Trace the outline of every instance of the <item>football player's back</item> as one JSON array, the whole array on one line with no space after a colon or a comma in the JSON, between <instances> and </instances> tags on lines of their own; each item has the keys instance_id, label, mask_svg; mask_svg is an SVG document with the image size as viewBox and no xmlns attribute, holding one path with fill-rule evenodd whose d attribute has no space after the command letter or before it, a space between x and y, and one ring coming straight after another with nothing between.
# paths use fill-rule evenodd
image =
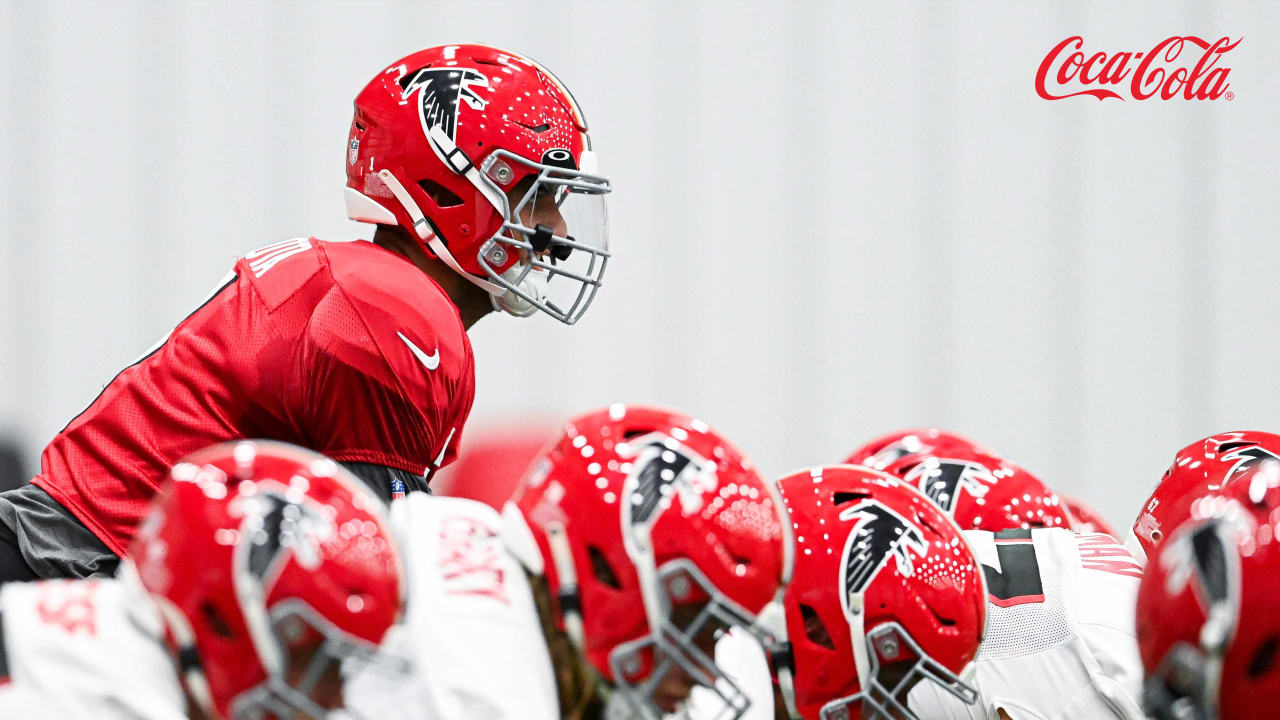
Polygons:
<instances>
[{"instance_id":1,"label":"football player's back","mask_svg":"<svg viewBox=\"0 0 1280 720\"><path fill-rule=\"evenodd\" d=\"M1141 674L1132 617L1142 568L1110 535L1077 534L1062 528L1042 528L999 532L967 531L963 534L984 566L988 587L988 614L984 640L976 661L979 702L969 707L922 684L910 695L910 707L923 717L1028 720L1097 720L1101 718L1143 719L1138 703Z\"/></svg>"}]
</instances>

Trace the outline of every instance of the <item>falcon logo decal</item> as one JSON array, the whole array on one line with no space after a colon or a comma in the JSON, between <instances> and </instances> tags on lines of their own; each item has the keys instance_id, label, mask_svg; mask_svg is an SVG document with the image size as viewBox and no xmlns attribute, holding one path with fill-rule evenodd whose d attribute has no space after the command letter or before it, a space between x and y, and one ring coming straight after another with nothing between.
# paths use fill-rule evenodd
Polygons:
<instances>
[{"instance_id":1,"label":"falcon logo decal","mask_svg":"<svg viewBox=\"0 0 1280 720\"><path fill-rule=\"evenodd\" d=\"M932 448L925 445L916 435L907 435L901 439L886 446L864 461L862 465L879 470L883 470L899 460L910 455L931 450Z\"/></svg>"},{"instance_id":2,"label":"falcon logo decal","mask_svg":"<svg viewBox=\"0 0 1280 720\"><path fill-rule=\"evenodd\" d=\"M484 110L489 102L478 94L476 88L490 88L487 77L474 69L453 67L427 67L402 76L398 82L403 90L402 99L407 100L415 93L420 93L419 113L424 132L429 134L430 128L438 126L455 142L460 102L464 102L474 110Z\"/></svg>"},{"instance_id":3,"label":"falcon logo decal","mask_svg":"<svg viewBox=\"0 0 1280 720\"><path fill-rule=\"evenodd\" d=\"M1261 466L1268 461L1280 461L1280 457L1258 445L1250 443L1245 445L1238 443L1228 443L1219 447L1219 452L1228 451L1222 457L1223 461L1236 461L1234 466L1226 473L1221 485L1209 488L1215 490L1227 485L1234 479L1252 470Z\"/></svg>"},{"instance_id":4,"label":"falcon logo decal","mask_svg":"<svg viewBox=\"0 0 1280 720\"><path fill-rule=\"evenodd\" d=\"M842 559L842 582L846 611L851 595L863 593L881 569L893 558L901 575L910 576L914 574L914 555L923 558L927 555L928 545L920 530L889 508L874 500L864 500L840 513L839 518L844 521L853 520L854 524L846 541Z\"/></svg>"},{"instance_id":5,"label":"falcon logo decal","mask_svg":"<svg viewBox=\"0 0 1280 720\"><path fill-rule=\"evenodd\" d=\"M979 464L965 461L930 458L912 468L903 479L918 488L931 500L949 514L953 515L959 494L966 491L972 498L982 498L990 488L999 482L989 469Z\"/></svg>"},{"instance_id":6,"label":"falcon logo decal","mask_svg":"<svg viewBox=\"0 0 1280 720\"><path fill-rule=\"evenodd\" d=\"M294 558L303 568L310 570L317 568L321 561L321 545L334 535L333 523L309 501L295 502L288 499L283 488L265 488L254 495L237 501L238 508L231 510L243 514L236 555L238 566L261 583L264 596L269 594L271 587L290 558Z\"/></svg>"},{"instance_id":7,"label":"falcon logo decal","mask_svg":"<svg viewBox=\"0 0 1280 720\"><path fill-rule=\"evenodd\" d=\"M706 460L674 438L661 433L651 433L640 437L626 441L627 451L624 456L632 457L632 468L623 485L623 524L634 534L647 534L657 520L671 505L674 497L680 498L681 510L686 516L701 510L703 493L718 487L714 463Z\"/></svg>"},{"instance_id":8,"label":"falcon logo decal","mask_svg":"<svg viewBox=\"0 0 1280 720\"><path fill-rule=\"evenodd\" d=\"M1161 554L1160 561L1166 572L1166 592L1172 595L1179 593L1191 582L1197 598L1206 613L1214 607L1224 603L1232 609L1238 607L1239 585L1239 565L1234 535L1239 531L1233 522L1222 519L1214 519L1175 535Z\"/></svg>"}]
</instances>

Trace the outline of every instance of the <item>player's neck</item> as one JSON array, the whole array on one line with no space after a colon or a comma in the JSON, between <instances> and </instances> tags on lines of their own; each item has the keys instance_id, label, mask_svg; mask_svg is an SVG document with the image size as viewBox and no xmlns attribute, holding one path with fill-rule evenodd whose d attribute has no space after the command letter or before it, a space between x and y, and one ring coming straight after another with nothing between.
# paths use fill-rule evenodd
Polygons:
<instances>
[{"instance_id":1,"label":"player's neck","mask_svg":"<svg viewBox=\"0 0 1280 720\"><path fill-rule=\"evenodd\" d=\"M458 309L463 326L468 330L481 318L494 310L487 292L468 281L439 260L430 256L419 243L410 238L401 228L379 225L374 235L372 242L407 259L438 284Z\"/></svg>"}]
</instances>

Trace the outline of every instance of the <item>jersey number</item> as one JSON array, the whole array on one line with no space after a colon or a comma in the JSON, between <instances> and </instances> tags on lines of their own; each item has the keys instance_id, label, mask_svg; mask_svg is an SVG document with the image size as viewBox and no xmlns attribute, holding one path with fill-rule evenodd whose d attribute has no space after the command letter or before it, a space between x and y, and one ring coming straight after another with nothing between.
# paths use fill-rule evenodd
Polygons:
<instances>
[{"instance_id":1,"label":"jersey number","mask_svg":"<svg viewBox=\"0 0 1280 720\"><path fill-rule=\"evenodd\" d=\"M988 589L990 602L1001 607L1008 607L1031 603L1041 603L1045 601L1042 582L1037 558L1029 529L1015 529L995 533L995 545L1001 569L997 570L989 565L982 566Z\"/></svg>"}]
</instances>

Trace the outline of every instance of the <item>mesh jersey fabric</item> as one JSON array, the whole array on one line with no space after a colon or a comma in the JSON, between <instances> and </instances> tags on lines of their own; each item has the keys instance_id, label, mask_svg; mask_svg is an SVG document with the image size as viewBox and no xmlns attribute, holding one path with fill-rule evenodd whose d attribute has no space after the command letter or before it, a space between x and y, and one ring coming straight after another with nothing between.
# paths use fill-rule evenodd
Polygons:
<instances>
[{"instance_id":1,"label":"mesh jersey fabric","mask_svg":"<svg viewBox=\"0 0 1280 720\"><path fill-rule=\"evenodd\" d=\"M1044 600L1031 595L1012 600L989 596L984 641L973 666L979 699L972 707L924 682L910 692L909 707L921 717L943 720L996 720L1001 709L1013 720L1142 720L1138 702L1142 673L1133 624L1141 566L1112 538L1105 535L1078 535L1062 528L1033 529L1023 547L1034 548L1034 561L1001 567L1000 544L1009 547L1020 541L981 531L963 532L980 563L996 571L1037 574Z\"/></svg>"},{"instance_id":2,"label":"mesh jersey fabric","mask_svg":"<svg viewBox=\"0 0 1280 720\"><path fill-rule=\"evenodd\" d=\"M49 443L42 456L40 473L32 481L65 507L113 552L122 555L167 469L183 456L214 443L242 438L264 438L299 444L343 462L376 463L420 476L453 460L474 395L474 363L470 344L455 306L437 284L405 258L366 241L332 243L304 237L257 250L238 260L229 279L149 353L119 373L93 402Z\"/></svg>"}]
</instances>

